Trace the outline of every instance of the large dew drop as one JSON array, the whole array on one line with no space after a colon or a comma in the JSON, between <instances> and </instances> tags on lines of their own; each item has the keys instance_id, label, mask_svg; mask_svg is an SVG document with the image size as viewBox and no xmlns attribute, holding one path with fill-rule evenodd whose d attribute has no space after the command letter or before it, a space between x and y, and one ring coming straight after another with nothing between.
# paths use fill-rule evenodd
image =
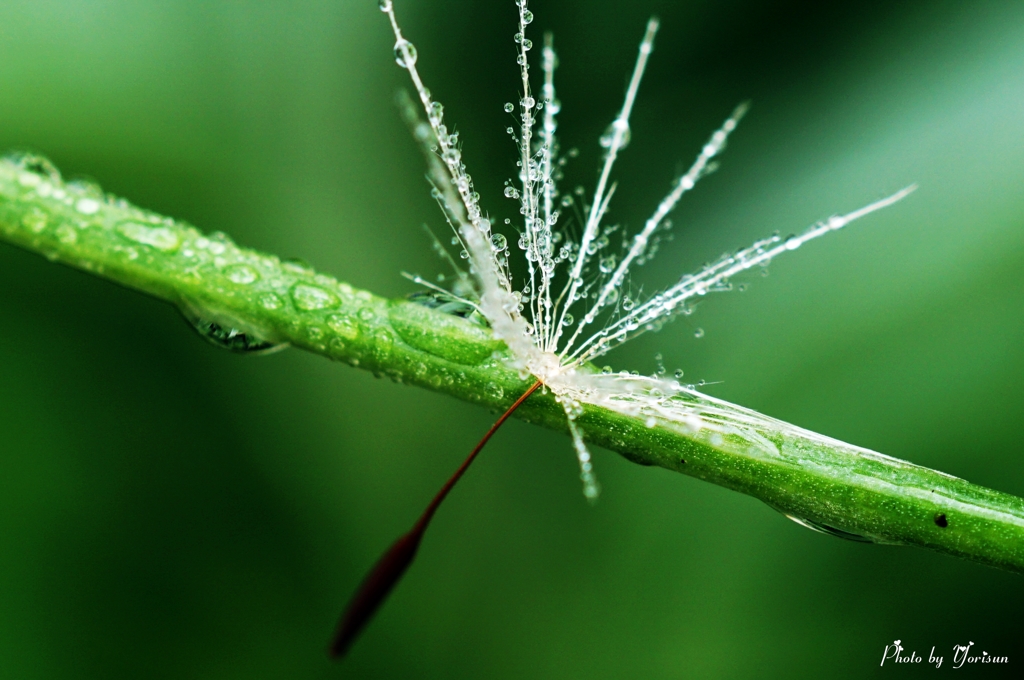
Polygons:
<instances>
[{"instance_id":1,"label":"large dew drop","mask_svg":"<svg viewBox=\"0 0 1024 680\"><path fill-rule=\"evenodd\" d=\"M76 210L83 215L92 215L98 212L101 206L101 204L96 200L92 198L82 198L76 202Z\"/></svg>"},{"instance_id":2,"label":"large dew drop","mask_svg":"<svg viewBox=\"0 0 1024 680\"><path fill-rule=\"evenodd\" d=\"M179 306L179 310L188 323L199 335L212 344L223 349L238 353L253 354L270 354L288 347L288 342L276 342L262 338L252 332L244 331L234 327L230 324L223 324L208 318L195 306L188 303Z\"/></svg>"},{"instance_id":3,"label":"large dew drop","mask_svg":"<svg viewBox=\"0 0 1024 680\"><path fill-rule=\"evenodd\" d=\"M117 226L117 230L124 236L130 240L140 244L152 247L165 252L175 252L181 244L181 238L175 230L164 226L150 226L135 222L123 222Z\"/></svg>"},{"instance_id":4,"label":"large dew drop","mask_svg":"<svg viewBox=\"0 0 1024 680\"><path fill-rule=\"evenodd\" d=\"M394 50L396 62L403 68L409 68L415 65L417 58L417 52L415 46L407 40L401 39L395 43Z\"/></svg>"},{"instance_id":5,"label":"large dew drop","mask_svg":"<svg viewBox=\"0 0 1024 680\"><path fill-rule=\"evenodd\" d=\"M296 307L302 310L311 311L336 307L339 303L338 298L331 293L319 287L301 283L295 285L291 291L291 295Z\"/></svg>"},{"instance_id":6,"label":"large dew drop","mask_svg":"<svg viewBox=\"0 0 1024 680\"><path fill-rule=\"evenodd\" d=\"M345 339L352 340L358 337L360 332L358 322L347 314L336 314L327 318L327 323L329 327Z\"/></svg>"},{"instance_id":7,"label":"large dew drop","mask_svg":"<svg viewBox=\"0 0 1024 680\"><path fill-rule=\"evenodd\" d=\"M45 157L30 153L15 153L4 155L3 160L10 162L24 172L18 177L20 185L28 187L36 186L45 181L55 184L61 184L60 171Z\"/></svg>"},{"instance_id":8,"label":"large dew drop","mask_svg":"<svg viewBox=\"0 0 1024 680\"><path fill-rule=\"evenodd\" d=\"M869 537L854 533L849 532L801 517L780 511L786 517L799 525L816 532L852 541L859 542L873 543L877 541Z\"/></svg>"},{"instance_id":9,"label":"large dew drop","mask_svg":"<svg viewBox=\"0 0 1024 680\"><path fill-rule=\"evenodd\" d=\"M622 119L616 119L608 127L599 139L599 143L602 148L610 149L614 146L618 149L623 149L627 147L631 138L631 134L629 125L627 121Z\"/></svg>"},{"instance_id":10,"label":"large dew drop","mask_svg":"<svg viewBox=\"0 0 1024 680\"><path fill-rule=\"evenodd\" d=\"M259 274L251 267L247 265L242 264L238 265L233 265L225 269L224 273L229 280L236 284L245 285L251 284L259 279Z\"/></svg>"}]
</instances>

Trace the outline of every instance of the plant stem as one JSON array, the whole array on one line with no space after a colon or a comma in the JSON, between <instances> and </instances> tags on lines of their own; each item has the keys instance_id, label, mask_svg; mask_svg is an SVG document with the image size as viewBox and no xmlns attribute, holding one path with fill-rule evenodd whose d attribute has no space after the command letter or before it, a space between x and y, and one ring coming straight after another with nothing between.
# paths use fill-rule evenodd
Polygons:
<instances>
[{"instance_id":1,"label":"plant stem","mask_svg":"<svg viewBox=\"0 0 1024 680\"><path fill-rule=\"evenodd\" d=\"M0 239L170 302L207 321L271 343L286 343L407 383L435 390L503 412L532 384L505 365L506 349L483 327L405 300L386 300L303 266L236 246L226 235L205 235L193 227L106 197L95 187L65 183L44 160L0 160ZM1013 571L1024 572L1024 500L935 471L829 439L768 418L755 421L758 440L704 429L692 434L661 423L649 428L644 419L585 404L577 421L591 443L613 449L637 464L660 466L743 492L810 526L880 542L916 545ZM564 410L551 395L538 393L515 413L523 420L567 432Z\"/></svg>"}]
</instances>

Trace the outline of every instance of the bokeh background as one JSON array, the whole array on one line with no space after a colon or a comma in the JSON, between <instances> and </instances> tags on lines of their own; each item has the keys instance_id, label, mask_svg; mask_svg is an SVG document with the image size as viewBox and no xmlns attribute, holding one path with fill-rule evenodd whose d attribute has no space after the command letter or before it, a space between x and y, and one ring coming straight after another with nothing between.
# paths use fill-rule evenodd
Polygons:
<instances>
[{"instance_id":1,"label":"bokeh background","mask_svg":"<svg viewBox=\"0 0 1024 680\"><path fill-rule=\"evenodd\" d=\"M515 422L500 433L436 518L416 564L342 665L327 662L324 647L346 598L375 558L408 525L494 417L477 408L292 350L269 357L237 357L202 342L165 304L0 243L0 678L797 678L922 674L935 669L878 667L884 646L895 639L927 656L933 644L949 665L953 644L968 642L1021 664L1022 577L916 549L849 543L805 530L753 499L664 470L641 468L601 449L594 454L605 494L595 508L583 502L567 438ZM1024 496L1024 389L1024 5L1019 2L535 1L534 39L552 29L560 52L561 143L580 150L565 182L593 187L600 151L595 140L617 111L646 18L658 13L663 25L634 115L632 144L621 159L611 220L636 228L736 102L754 100L722 163L677 209L675 238L641 274L649 290L776 229L784 235L917 182L921 189L901 204L781 258L745 292L715 296L693 315L623 348L608 360L618 369L655 370L657 355L714 394L810 429ZM444 228L423 178L423 163L392 102L406 75L392 59L392 36L374 0L265 2L117 0L6 0L0 4L0 149L27 148L47 154L69 176L90 176L116 195L281 256L298 256L355 285L396 297L413 290L398 273L443 271L420 227ZM418 46L422 74L462 134L464 154L488 209L499 218L516 214L500 188L516 169L502 104L516 98L513 1L396 0L407 36Z\"/></svg>"}]
</instances>

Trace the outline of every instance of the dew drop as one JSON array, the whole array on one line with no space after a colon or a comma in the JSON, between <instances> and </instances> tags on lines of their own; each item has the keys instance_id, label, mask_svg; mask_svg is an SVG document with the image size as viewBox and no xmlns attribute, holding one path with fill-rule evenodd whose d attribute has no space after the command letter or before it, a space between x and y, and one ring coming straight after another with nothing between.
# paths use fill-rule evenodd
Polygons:
<instances>
[{"instance_id":1,"label":"dew drop","mask_svg":"<svg viewBox=\"0 0 1024 680\"><path fill-rule=\"evenodd\" d=\"M531 10L527 10L522 13L521 17L523 25L529 24L534 20L534 16Z\"/></svg>"},{"instance_id":2,"label":"dew drop","mask_svg":"<svg viewBox=\"0 0 1024 680\"><path fill-rule=\"evenodd\" d=\"M506 113L511 113L513 112L515 108L513 104L510 102L506 102L508 103L505 103L503 108Z\"/></svg>"},{"instance_id":3,"label":"dew drop","mask_svg":"<svg viewBox=\"0 0 1024 680\"><path fill-rule=\"evenodd\" d=\"M623 119L616 119L608 127L599 140L600 146L604 148L611 148L615 142L617 135L619 139L617 149L623 149L628 146L631 136L630 128L628 122Z\"/></svg>"},{"instance_id":4,"label":"dew drop","mask_svg":"<svg viewBox=\"0 0 1024 680\"><path fill-rule=\"evenodd\" d=\"M2 158L25 172L19 175L18 182L24 186L37 186L43 179L47 179L55 184L60 182L60 173L52 163L45 157L29 153L15 153L6 155ZM34 180L29 176L35 176Z\"/></svg>"},{"instance_id":5,"label":"dew drop","mask_svg":"<svg viewBox=\"0 0 1024 680\"><path fill-rule=\"evenodd\" d=\"M434 101L429 105L428 117L430 118L431 122L438 123L443 119L443 106L440 102Z\"/></svg>"},{"instance_id":6,"label":"dew drop","mask_svg":"<svg viewBox=\"0 0 1024 680\"><path fill-rule=\"evenodd\" d=\"M635 306L635 302L628 296L623 298L622 304L622 308L627 311L632 310Z\"/></svg>"},{"instance_id":7,"label":"dew drop","mask_svg":"<svg viewBox=\"0 0 1024 680\"><path fill-rule=\"evenodd\" d=\"M48 219L45 213L38 208L34 208L29 212L23 216L21 222L23 226L33 233L39 234L45 230L48 225Z\"/></svg>"},{"instance_id":8,"label":"dew drop","mask_svg":"<svg viewBox=\"0 0 1024 680\"><path fill-rule=\"evenodd\" d=\"M301 283L295 285L291 291L291 296L296 306L301 310L310 311L334 307L338 305L339 301L336 296L325 290L316 286Z\"/></svg>"},{"instance_id":9,"label":"dew drop","mask_svg":"<svg viewBox=\"0 0 1024 680\"><path fill-rule=\"evenodd\" d=\"M360 319L364 321L371 321L375 315L373 310L369 307L363 307L358 310L357 314Z\"/></svg>"},{"instance_id":10,"label":"dew drop","mask_svg":"<svg viewBox=\"0 0 1024 680\"><path fill-rule=\"evenodd\" d=\"M615 269L617 262L616 258L613 254L599 260L599 268L601 272L606 274L611 273Z\"/></svg>"},{"instance_id":11,"label":"dew drop","mask_svg":"<svg viewBox=\"0 0 1024 680\"><path fill-rule=\"evenodd\" d=\"M394 50L396 63L403 68L409 68L415 65L418 56L415 46L410 42L404 39L400 39L395 43Z\"/></svg>"},{"instance_id":12,"label":"dew drop","mask_svg":"<svg viewBox=\"0 0 1024 680\"><path fill-rule=\"evenodd\" d=\"M786 239L785 244L785 248L790 251L795 250L800 247L801 243L800 239L795 236L796 235L791 235Z\"/></svg>"},{"instance_id":13,"label":"dew drop","mask_svg":"<svg viewBox=\"0 0 1024 680\"><path fill-rule=\"evenodd\" d=\"M378 0L378 5L379 9L383 12L390 12L392 8L392 0Z\"/></svg>"},{"instance_id":14,"label":"dew drop","mask_svg":"<svg viewBox=\"0 0 1024 680\"><path fill-rule=\"evenodd\" d=\"M677 379L679 379L683 377L684 373L685 372L681 369L676 369L673 375Z\"/></svg>"},{"instance_id":15,"label":"dew drop","mask_svg":"<svg viewBox=\"0 0 1024 680\"><path fill-rule=\"evenodd\" d=\"M264 309L271 310L275 310L279 309L283 306L283 302L280 297L272 293L265 293L259 297L259 303Z\"/></svg>"},{"instance_id":16,"label":"dew drop","mask_svg":"<svg viewBox=\"0 0 1024 680\"><path fill-rule=\"evenodd\" d=\"M518 191L515 187L510 186L506 186L504 190L504 195L509 198L517 199L521 196Z\"/></svg>"},{"instance_id":17,"label":"dew drop","mask_svg":"<svg viewBox=\"0 0 1024 680\"><path fill-rule=\"evenodd\" d=\"M704 337L705 333L705 331L701 328L697 328L694 332L694 337L698 339Z\"/></svg>"},{"instance_id":18,"label":"dew drop","mask_svg":"<svg viewBox=\"0 0 1024 680\"><path fill-rule=\"evenodd\" d=\"M783 515L797 524L813 531L852 541L869 543L878 542L873 539L866 536L845 531L807 518L794 515L769 505L779 511Z\"/></svg>"},{"instance_id":19,"label":"dew drop","mask_svg":"<svg viewBox=\"0 0 1024 680\"><path fill-rule=\"evenodd\" d=\"M375 358L379 361L385 360L391 353L394 343L394 339L392 335L389 331L381 329L374 336L375 343L373 351Z\"/></svg>"},{"instance_id":20,"label":"dew drop","mask_svg":"<svg viewBox=\"0 0 1024 680\"><path fill-rule=\"evenodd\" d=\"M567 327L572 325L574 321L574 317L570 314L566 313L563 318L562 325Z\"/></svg>"},{"instance_id":21,"label":"dew drop","mask_svg":"<svg viewBox=\"0 0 1024 680\"><path fill-rule=\"evenodd\" d=\"M177 250L181 242L180 236L173 229L161 226L159 227L149 226L135 222L123 222L117 226L117 230L125 237L137 243L153 247L166 252L173 252Z\"/></svg>"},{"instance_id":22,"label":"dew drop","mask_svg":"<svg viewBox=\"0 0 1024 680\"><path fill-rule=\"evenodd\" d=\"M507 248L507 240L505 236L499 233L494 233L491 238L491 243L493 250L500 252Z\"/></svg>"},{"instance_id":23,"label":"dew drop","mask_svg":"<svg viewBox=\"0 0 1024 680\"><path fill-rule=\"evenodd\" d=\"M213 321L208 318L194 306L186 302L179 307L183 316L190 325L199 335L212 344L223 349L238 353L259 354L268 354L286 348L288 343L271 341L260 337L253 333L241 330L230 325Z\"/></svg>"},{"instance_id":24,"label":"dew drop","mask_svg":"<svg viewBox=\"0 0 1024 680\"><path fill-rule=\"evenodd\" d=\"M211 234L211 239L208 246L208 250L215 255L222 255L226 250L226 244L223 242L227 239L222 234L220 238L215 238L215 234Z\"/></svg>"},{"instance_id":25,"label":"dew drop","mask_svg":"<svg viewBox=\"0 0 1024 680\"><path fill-rule=\"evenodd\" d=\"M496 383L492 382L486 386L486 391L489 396L494 399L502 399L504 396L504 391L502 387Z\"/></svg>"},{"instance_id":26,"label":"dew drop","mask_svg":"<svg viewBox=\"0 0 1024 680\"><path fill-rule=\"evenodd\" d=\"M94 199L90 198L81 198L76 204L76 210L80 213L86 215L92 215L99 211L100 207L100 203Z\"/></svg>"},{"instance_id":27,"label":"dew drop","mask_svg":"<svg viewBox=\"0 0 1024 680\"><path fill-rule=\"evenodd\" d=\"M251 267L247 265L233 265L226 268L225 273L228 279L237 284L246 285L253 283L259 279L258 273Z\"/></svg>"},{"instance_id":28,"label":"dew drop","mask_svg":"<svg viewBox=\"0 0 1024 680\"><path fill-rule=\"evenodd\" d=\"M72 244L76 242L78 237L75 228L69 225L65 224L57 228L56 234L60 242L66 244Z\"/></svg>"},{"instance_id":29,"label":"dew drop","mask_svg":"<svg viewBox=\"0 0 1024 680\"><path fill-rule=\"evenodd\" d=\"M18 179L20 185L27 187L34 187L39 185L43 180L36 174L27 172L21 174Z\"/></svg>"},{"instance_id":30,"label":"dew drop","mask_svg":"<svg viewBox=\"0 0 1024 680\"><path fill-rule=\"evenodd\" d=\"M327 323L330 328L341 336L351 340L357 338L359 334L358 323L347 314L336 314L327 318Z\"/></svg>"}]
</instances>

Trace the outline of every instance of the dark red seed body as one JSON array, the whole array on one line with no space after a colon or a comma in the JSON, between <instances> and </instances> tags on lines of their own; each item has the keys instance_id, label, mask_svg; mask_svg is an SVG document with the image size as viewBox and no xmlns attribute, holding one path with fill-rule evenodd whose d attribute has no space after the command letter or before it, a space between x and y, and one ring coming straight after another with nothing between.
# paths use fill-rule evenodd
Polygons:
<instances>
[{"instance_id":1,"label":"dark red seed body","mask_svg":"<svg viewBox=\"0 0 1024 680\"><path fill-rule=\"evenodd\" d=\"M341 619L328 651L331 657L339 658L345 654L359 633L383 602L413 561L424 533L438 507L494 433L529 396L542 385L538 380L496 421L461 465L436 495L412 529L396 541L367 575L350 601Z\"/></svg>"}]
</instances>

